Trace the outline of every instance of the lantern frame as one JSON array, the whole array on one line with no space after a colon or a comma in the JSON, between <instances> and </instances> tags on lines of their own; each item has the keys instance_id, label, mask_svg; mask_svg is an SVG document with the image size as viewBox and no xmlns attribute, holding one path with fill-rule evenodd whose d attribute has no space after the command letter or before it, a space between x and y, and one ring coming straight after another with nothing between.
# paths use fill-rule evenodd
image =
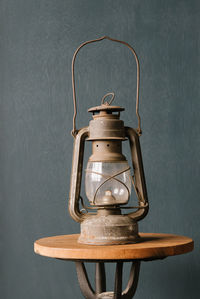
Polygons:
<instances>
[{"instance_id":1,"label":"lantern frame","mask_svg":"<svg viewBox=\"0 0 200 299\"><path fill-rule=\"evenodd\" d=\"M70 190L69 199L69 213L74 220L81 223L81 234L79 240L81 243L102 245L107 244L120 244L137 242L139 239L137 222L141 220L147 215L149 207L143 167L139 137L141 134L141 129L139 111L139 61L136 52L130 45L124 42L105 36L95 40L88 41L80 45L74 54L72 62L72 82L74 107L73 126L72 135L74 138L74 145L72 165ZM124 108L110 105L114 98L114 94L110 93L105 95L102 100L101 106L90 108L88 111L93 113L93 120L91 120L89 126L83 128L79 130L76 129L76 118L77 112L74 69L75 59L79 50L84 46L93 42L101 41L106 39L126 45L132 52L136 60L137 68L137 81L136 104L136 113L138 120L138 127L136 130L132 128L124 126L123 121L119 120L120 113ZM89 140L94 143L98 141L102 143L108 141L121 141L127 139L129 140L132 162L134 173L132 180L138 200L138 207L124 207L116 205L104 206L97 206L85 208L81 194L80 196L83 167L83 162L85 141ZM116 154L116 149L114 156L112 150L107 150L105 159L105 153L100 153L100 161L117 161ZM121 209L125 208L136 208L136 211L121 215ZM111 94L113 96L109 102L105 102L105 98ZM118 159L126 160L119 150ZM96 213L88 213L88 209L92 210L97 209ZM80 201L83 205L83 210L79 208ZM118 111L118 115L111 114ZM95 113L99 113L96 117Z\"/></svg>"}]
</instances>

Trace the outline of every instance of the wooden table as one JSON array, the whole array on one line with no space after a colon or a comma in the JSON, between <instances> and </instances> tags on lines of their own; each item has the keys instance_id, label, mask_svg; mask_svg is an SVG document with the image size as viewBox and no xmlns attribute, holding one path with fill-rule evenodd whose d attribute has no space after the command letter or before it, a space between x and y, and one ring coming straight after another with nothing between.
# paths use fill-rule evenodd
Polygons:
<instances>
[{"instance_id":1,"label":"wooden table","mask_svg":"<svg viewBox=\"0 0 200 299\"><path fill-rule=\"evenodd\" d=\"M150 261L158 259L162 259L171 256L187 253L193 250L193 240L187 237L167 234L140 233L140 238L141 236L140 242L135 244L117 245L104 246L86 245L77 243L78 235L65 235L49 237L37 240L34 244L34 250L37 254L48 257L68 260L72 260L76 262L76 266L78 278L81 290L85 298L92 299L100 298L109 299L113 298L114 299L129 299L134 296L137 286L139 276L140 262L143 261ZM116 262L116 268L114 292L106 292L106 277L104 263L107 262ZM91 286L85 269L84 262L96 262L96 286L94 291ZM123 263L128 261L132 261L132 263L129 280L126 289L122 292L122 271Z\"/></svg>"}]
</instances>

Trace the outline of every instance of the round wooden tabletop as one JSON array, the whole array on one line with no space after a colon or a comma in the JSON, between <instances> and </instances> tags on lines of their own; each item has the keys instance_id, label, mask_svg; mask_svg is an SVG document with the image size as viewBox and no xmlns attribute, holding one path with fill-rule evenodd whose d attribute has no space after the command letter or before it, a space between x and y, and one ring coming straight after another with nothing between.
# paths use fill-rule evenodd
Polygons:
<instances>
[{"instance_id":1,"label":"round wooden tabletop","mask_svg":"<svg viewBox=\"0 0 200 299\"><path fill-rule=\"evenodd\" d=\"M62 235L44 238L37 240L34 244L34 250L37 254L48 257L71 260L118 260L149 259L157 259L175 255L183 254L192 251L194 245L192 239L187 237L169 234L145 233L140 233L141 241L135 244L101 246L99 245L85 245L77 242L79 234L67 235Z\"/></svg>"}]
</instances>

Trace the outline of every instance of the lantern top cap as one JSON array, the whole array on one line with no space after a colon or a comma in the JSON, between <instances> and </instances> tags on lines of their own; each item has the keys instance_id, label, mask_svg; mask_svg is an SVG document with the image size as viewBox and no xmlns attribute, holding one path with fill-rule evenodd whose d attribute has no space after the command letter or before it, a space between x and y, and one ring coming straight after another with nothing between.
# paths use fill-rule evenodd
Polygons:
<instances>
[{"instance_id":1,"label":"lantern top cap","mask_svg":"<svg viewBox=\"0 0 200 299\"><path fill-rule=\"evenodd\" d=\"M102 97L101 104L100 106L96 106L89 109L88 108L88 112L92 112L95 113L93 112L107 111L109 113L122 111L126 110L122 107L118 106L110 106L113 101L115 97L115 94L112 92L110 92L106 94ZM111 99L108 101L106 101L104 100L108 97L111 96Z\"/></svg>"},{"instance_id":2,"label":"lantern top cap","mask_svg":"<svg viewBox=\"0 0 200 299\"><path fill-rule=\"evenodd\" d=\"M112 112L122 111L126 110L122 107L118 106L109 106L104 104L102 105L93 107L89 109L88 108L88 112L96 112L105 111Z\"/></svg>"}]
</instances>

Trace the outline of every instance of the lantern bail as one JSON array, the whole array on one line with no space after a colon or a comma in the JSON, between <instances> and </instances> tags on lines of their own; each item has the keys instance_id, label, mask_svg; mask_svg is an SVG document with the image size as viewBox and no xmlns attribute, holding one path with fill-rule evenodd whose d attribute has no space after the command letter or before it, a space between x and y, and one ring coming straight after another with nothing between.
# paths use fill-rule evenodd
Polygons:
<instances>
[{"instance_id":1,"label":"lantern bail","mask_svg":"<svg viewBox=\"0 0 200 299\"><path fill-rule=\"evenodd\" d=\"M75 81L75 63L76 57L79 51L85 46L92 43L99 42L104 40L108 40L113 42L122 44L129 48L129 49L132 53L135 59L137 68L137 72L136 93L136 114L138 121L138 126L136 130L136 131L139 137L142 133L141 128L141 121L139 113L139 95L140 75L140 69L139 60L135 51L128 43L117 39L112 38L108 36L102 36L102 37L92 40L87 41L83 43L78 47L74 53L72 61L72 80L73 100L74 107L73 124L73 128L71 133L74 138L75 138L79 130L76 127L77 106L76 96ZM108 95L107 93L102 99L103 103L101 106L107 106L109 107L109 105L105 104L109 102L106 102L104 105L104 100ZM114 96L113 96L110 101L110 105L113 100ZM121 110L114 110L116 111L120 111L125 110L123 109ZM91 109L90 112L94 112ZM112 94L114 93L109 93L109 95ZM114 106L110 106L111 107L116 107ZM109 109L105 109L103 110L107 110Z\"/></svg>"}]
</instances>

